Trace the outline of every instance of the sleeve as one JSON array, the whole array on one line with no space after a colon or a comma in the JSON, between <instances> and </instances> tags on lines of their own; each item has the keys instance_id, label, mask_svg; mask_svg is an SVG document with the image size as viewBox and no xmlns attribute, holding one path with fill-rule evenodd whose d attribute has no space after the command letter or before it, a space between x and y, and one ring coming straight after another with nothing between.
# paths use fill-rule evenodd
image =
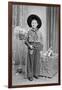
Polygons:
<instances>
[{"instance_id":1,"label":"sleeve","mask_svg":"<svg viewBox=\"0 0 62 90\"><path fill-rule=\"evenodd\" d=\"M30 47L29 38L29 30L28 33L26 35L25 41L25 45L28 47Z\"/></svg>"}]
</instances>

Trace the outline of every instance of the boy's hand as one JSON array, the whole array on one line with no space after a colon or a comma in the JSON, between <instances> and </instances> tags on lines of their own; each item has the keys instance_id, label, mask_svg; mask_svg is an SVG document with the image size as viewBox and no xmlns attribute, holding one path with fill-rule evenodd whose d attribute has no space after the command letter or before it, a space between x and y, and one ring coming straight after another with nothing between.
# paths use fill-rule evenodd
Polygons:
<instances>
[{"instance_id":1,"label":"boy's hand","mask_svg":"<svg viewBox=\"0 0 62 90\"><path fill-rule=\"evenodd\" d=\"M33 47L34 46L30 45L30 49L33 49Z\"/></svg>"}]
</instances>

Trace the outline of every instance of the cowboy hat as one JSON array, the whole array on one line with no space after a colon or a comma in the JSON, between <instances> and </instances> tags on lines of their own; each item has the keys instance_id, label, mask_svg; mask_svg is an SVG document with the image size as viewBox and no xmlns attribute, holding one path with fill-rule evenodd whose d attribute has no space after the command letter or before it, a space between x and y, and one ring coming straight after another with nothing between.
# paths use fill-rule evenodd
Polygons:
<instances>
[{"instance_id":1,"label":"cowboy hat","mask_svg":"<svg viewBox=\"0 0 62 90\"><path fill-rule=\"evenodd\" d=\"M40 28L42 24L40 17L39 17L36 15L33 14L31 15L27 18L27 22L30 28L31 26L32 28L31 24L32 20L36 20L38 23L37 29L38 28Z\"/></svg>"}]
</instances>

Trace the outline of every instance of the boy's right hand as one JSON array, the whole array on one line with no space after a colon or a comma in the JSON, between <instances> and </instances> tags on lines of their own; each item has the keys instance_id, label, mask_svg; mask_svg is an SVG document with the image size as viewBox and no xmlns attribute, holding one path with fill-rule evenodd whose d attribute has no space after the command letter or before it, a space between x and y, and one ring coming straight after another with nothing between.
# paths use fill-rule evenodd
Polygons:
<instances>
[{"instance_id":1,"label":"boy's right hand","mask_svg":"<svg viewBox=\"0 0 62 90\"><path fill-rule=\"evenodd\" d=\"M34 46L30 45L30 49L33 49L33 47Z\"/></svg>"}]
</instances>

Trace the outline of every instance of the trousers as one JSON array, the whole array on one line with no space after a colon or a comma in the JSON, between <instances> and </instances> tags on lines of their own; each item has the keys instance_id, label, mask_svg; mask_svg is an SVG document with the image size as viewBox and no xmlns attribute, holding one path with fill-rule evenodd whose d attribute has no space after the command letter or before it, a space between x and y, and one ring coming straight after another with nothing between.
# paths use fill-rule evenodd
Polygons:
<instances>
[{"instance_id":1,"label":"trousers","mask_svg":"<svg viewBox=\"0 0 62 90\"><path fill-rule=\"evenodd\" d=\"M40 52L38 48L33 48L35 49L31 50L28 48L28 52L27 61L27 76L29 77L33 77L34 75L38 77L40 73ZM32 54L31 52L32 50Z\"/></svg>"}]
</instances>

